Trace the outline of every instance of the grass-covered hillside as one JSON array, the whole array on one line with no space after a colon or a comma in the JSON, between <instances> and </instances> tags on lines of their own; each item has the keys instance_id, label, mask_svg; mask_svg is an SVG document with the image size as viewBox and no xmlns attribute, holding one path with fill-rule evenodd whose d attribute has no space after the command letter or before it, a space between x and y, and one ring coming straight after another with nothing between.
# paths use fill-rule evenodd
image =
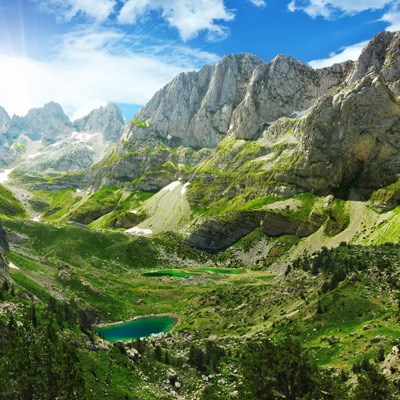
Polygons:
<instances>
[{"instance_id":1,"label":"grass-covered hillside","mask_svg":"<svg viewBox=\"0 0 400 400\"><path fill-rule=\"evenodd\" d=\"M398 285L400 248L397 244L370 246L341 245L331 251L325 248L313 255L304 255L287 264L282 274L273 273L265 266L237 263L234 248L217 255L208 255L181 244L178 237L167 235L151 238L137 238L118 233L93 231L74 226L56 227L47 223L6 220L3 224L11 239L11 250L7 256L11 263L7 285L3 285L0 306L0 337L6 338L5 357L13 357L10 346L22 353L28 349L33 358L37 351L43 360L53 360L55 376L74 387L79 384L84 392L64 398L166 399L176 397L209 399L258 398L249 382L249 357L254 357L250 364L264 371L266 367L254 351L268 338L289 357L291 349L285 338L299 338L306 363L320 371L317 375L325 377L323 382L310 382L311 387L321 393L316 398L347 399L361 391L357 383L379 385L371 381L372 374L381 374L385 386L396 393L395 386L399 378L398 365L392 350L400 335L398 298L400 289ZM92 331L97 324L123 320L150 314L176 316L178 323L169 334L129 344L140 352L139 359L127 348L120 348L102 340ZM5 393L16 393L26 387L29 381L20 386L17 376L2 363L2 376L13 383ZM66 354L49 359L43 348L48 341L48 334L57 337L54 352ZM246 247L260 241L254 234L248 241L240 240L235 250L245 254ZM37 385L46 385L46 369L37 368ZM21 341L27 335L37 338L28 345ZM330 387L331 397L323 397L325 387ZM66 365L75 373L66 378ZM60 384L59 393L68 393L68 389ZM31 316L35 307L36 317Z\"/></svg>"},{"instance_id":2,"label":"grass-covered hillside","mask_svg":"<svg viewBox=\"0 0 400 400\"><path fill-rule=\"evenodd\" d=\"M26 217L26 211L21 203L9 189L2 185L0 185L0 215L4 215L8 217Z\"/></svg>"},{"instance_id":3,"label":"grass-covered hillside","mask_svg":"<svg viewBox=\"0 0 400 400\"><path fill-rule=\"evenodd\" d=\"M307 399L307 392L315 399L367 399L366 388L375 391L374 399L399 399L400 367L396 351L400 335L399 320L399 212L396 184L377 190L368 200L353 188L344 196L331 194L324 196L308 192L277 195L260 183L265 181L267 154L253 142L225 140L188 175L184 174L157 192L113 185L97 188L51 190L3 189L1 219L12 249L5 255L10 262L8 273L0 278L0 341L4 342L1 386L11 382L0 398L26 398L26 393L50 392L49 398L86 399L255 399L270 398ZM117 345L102 339L95 331L98 326L150 315L173 317L177 322L170 333ZM288 369L298 377L287 376L282 384L268 384L280 380L280 371L295 357L299 353L299 364ZM288 385L294 385L297 395L287 397ZM62 383L50 390L49 382L55 379ZM264 379L252 378L258 370ZM276 157L286 157L285 148ZM36 358L44 361L36 366Z\"/></svg>"}]
</instances>

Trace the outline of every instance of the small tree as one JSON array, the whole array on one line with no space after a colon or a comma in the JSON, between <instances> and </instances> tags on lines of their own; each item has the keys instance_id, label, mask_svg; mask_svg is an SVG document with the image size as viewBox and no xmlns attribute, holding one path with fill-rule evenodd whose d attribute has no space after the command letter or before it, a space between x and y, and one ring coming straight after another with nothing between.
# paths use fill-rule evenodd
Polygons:
<instances>
[{"instance_id":1,"label":"small tree","mask_svg":"<svg viewBox=\"0 0 400 400\"><path fill-rule=\"evenodd\" d=\"M155 360L160 361L162 360L162 350L160 346L160 345L157 344L154 350L154 356Z\"/></svg>"},{"instance_id":2,"label":"small tree","mask_svg":"<svg viewBox=\"0 0 400 400\"><path fill-rule=\"evenodd\" d=\"M9 283L7 279L4 279L2 287L2 289L4 292L8 292L9 288Z\"/></svg>"},{"instance_id":3,"label":"small tree","mask_svg":"<svg viewBox=\"0 0 400 400\"><path fill-rule=\"evenodd\" d=\"M390 400L394 399L393 394L394 389L392 384L383 374L379 372L376 366L372 366L363 373L358 379L358 384L355 389L354 394L354 400Z\"/></svg>"},{"instance_id":4,"label":"small tree","mask_svg":"<svg viewBox=\"0 0 400 400\"><path fill-rule=\"evenodd\" d=\"M244 380L241 394L243 399L271 400L279 399L292 400L308 399L319 400L341 400L345 398L340 382L336 382L317 367L310 357L307 351L302 349L300 341L291 337L287 337L283 341L274 342L268 339L249 343L244 350L241 364Z\"/></svg>"},{"instance_id":5,"label":"small tree","mask_svg":"<svg viewBox=\"0 0 400 400\"><path fill-rule=\"evenodd\" d=\"M192 345L190 348L189 353L189 358L188 360L190 365L191 365L203 373L206 369L205 364L205 356L204 352L200 349Z\"/></svg>"},{"instance_id":6,"label":"small tree","mask_svg":"<svg viewBox=\"0 0 400 400\"><path fill-rule=\"evenodd\" d=\"M32 303L30 309L29 315L29 319L32 325L32 326L36 328L37 326L38 321L37 317L36 308L34 303Z\"/></svg>"}]
</instances>

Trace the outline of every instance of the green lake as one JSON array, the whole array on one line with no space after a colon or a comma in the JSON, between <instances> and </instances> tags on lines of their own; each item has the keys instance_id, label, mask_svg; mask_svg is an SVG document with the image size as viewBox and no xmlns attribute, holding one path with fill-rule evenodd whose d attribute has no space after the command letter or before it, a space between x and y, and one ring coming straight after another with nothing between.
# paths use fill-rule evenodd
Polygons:
<instances>
[{"instance_id":1,"label":"green lake","mask_svg":"<svg viewBox=\"0 0 400 400\"><path fill-rule=\"evenodd\" d=\"M177 278L187 278L195 275L208 273L209 274L215 274L228 275L239 274L243 273L243 270L235 269L211 268L197 268L186 270L173 269L165 270L161 270L151 271L143 273L143 276L152 277L158 277L169 276Z\"/></svg>"},{"instance_id":2,"label":"green lake","mask_svg":"<svg viewBox=\"0 0 400 400\"><path fill-rule=\"evenodd\" d=\"M161 333L169 331L177 322L176 318L168 316L160 316L158 317L145 317L121 323L103 327L96 329L96 332L105 339L109 341L126 341L143 337L147 337L153 334Z\"/></svg>"}]
</instances>

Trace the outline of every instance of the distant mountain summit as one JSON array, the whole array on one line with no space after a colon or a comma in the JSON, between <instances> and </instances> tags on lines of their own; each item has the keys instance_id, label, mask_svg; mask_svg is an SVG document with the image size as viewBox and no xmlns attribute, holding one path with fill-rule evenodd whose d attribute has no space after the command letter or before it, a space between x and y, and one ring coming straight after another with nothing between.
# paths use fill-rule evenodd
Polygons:
<instances>
[{"instance_id":1,"label":"distant mountain summit","mask_svg":"<svg viewBox=\"0 0 400 400\"><path fill-rule=\"evenodd\" d=\"M140 128L133 127L127 136L132 141L153 133L165 138L171 137L178 144L195 148L214 147L227 135L248 139L258 138L269 123L281 117L288 116L295 112L308 109L317 98L338 86L345 80L353 64L350 62L319 70L314 70L310 67L288 56L278 55L275 59L268 63L251 54L228 55L214 66L205 66L199 72L182 73L157 93L136 117L137 120L149 120L152 126L144 133Z\"/></svg>"},{"instance_id":2,"label":"distant mountain summit","mask_svg":"<svg viewBox=\"0 0 400 400\"><path fill-rule=\"evenodd\" d=\"M124 122L122 114L116 105L110 104L93 111L81 119L71 122L60 105L54 102L49 102L42 107L30 109L25 117L15 116L10 118L4 108L0 108L0 164L7 165L15 163L17 159L24 162L19 167L25 171L36 172L50 170L62 172L85 168L100 160L119 139L123 132Z\"/></svg>"},{"instance_id":3,"label":"distant mountain summit","mask_svg":"<svg viewBox=\"0 0 400 400\"><path fill-rule=\"evenodd\" d=\"M122 134L125 123L124 122L123 116L119 108L114 104L108 104L107 106L96 109L92 111L86 116L80 119L75 120L73 123L74 128L79 132L84 131L90 133L102 132L104 138L107 142L114 143L118 141Z\"/></svg>"},{"instance_id":4,"label":"distant mountain summit","mask_svg":"<svg viewBox=\"0 0 400 400\"><path fill-rule=\"evenodd\" d=\"M54 102L49 102L41 108L32 108L25 117L13 117L10 124L13 125L13 121L16 121L15 126L20 128L20 134L24 134L33 140L41 139L44 144L52 144L67 137L73 130L72 124L60 105Z\"/></svg>"}]
</instances>

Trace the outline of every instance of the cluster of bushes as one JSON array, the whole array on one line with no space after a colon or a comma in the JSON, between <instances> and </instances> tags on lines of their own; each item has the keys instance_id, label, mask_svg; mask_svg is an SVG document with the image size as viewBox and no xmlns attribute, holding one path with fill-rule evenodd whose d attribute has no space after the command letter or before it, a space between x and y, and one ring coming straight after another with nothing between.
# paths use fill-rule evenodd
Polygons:
<instances>
[{"instance_id":1,"label":"cluster of bushes","mask_svg":"<svg viewBox=\"0 0 400 400\"><path fill-rule=\"evenodd\" d=\"M394 400L398 389L381 373L376 366L367 362L361 362L354 372L358 373L358 383L352 388L347 386L347 375L343 374L336 376L329 372L318 367L309 351L303 349L299 340L289 336L284 339L275 341L268 339L250 341L245 347L242 356L241 365L243 376L243 381L241 387L241 399L274 400L282 399L289 400Z\"/></svg>"},{"instance_id":2,"label":"cluster of bushes","mask_svg":"<svg viewBox=\"0 0 400 400\"><path fill-rule=\"evenodd\" d=\"M63 337L63 325L59 325L55 316L48 308L42 315L42 309L39 313L33 302L30 307L25 306L17 320L12 312L0 321L0 399L43 400L57 399L64 400L81 400L85 398L85 387L83 375L76 348Z\"/></svg>"},{"instance_id":3,"label":"cluster of bushes","mask_svg":"<svg viewBox=\"0 0 400 400\"><path fill-rule=\"evenodd\" d=\"M287 268L286 275L293 269L301 269L314 275L324 274L327 278L322 287L322 292L326 292L337 287L340 282L344 281L350 272L357 272L369 270L375 270L385 274L389 283L394 289L398 289L398 282L391 277L394 268L399 266L400 245L396 244L389 244L378 246L369 246L371 247L349 245L345 243L341 243L339 247L332 249L324 247L318 252L309 256L307 255L297 259Z\"/></svg>"},{"instance_id":4,"label":"cluster of bushes","mask_svg":"<svg viewBox=\"0 0 400 400\"><path fill-rule=\"evenodd\" d=\"M201 348L194 345L190 347L188 360L190 365L197 369L199 371L205 373L218 372L220 360L225 356L225 351L223 347L218 346L215 342L208 340L204 350Z\"/></svg>"}]
</instances>

